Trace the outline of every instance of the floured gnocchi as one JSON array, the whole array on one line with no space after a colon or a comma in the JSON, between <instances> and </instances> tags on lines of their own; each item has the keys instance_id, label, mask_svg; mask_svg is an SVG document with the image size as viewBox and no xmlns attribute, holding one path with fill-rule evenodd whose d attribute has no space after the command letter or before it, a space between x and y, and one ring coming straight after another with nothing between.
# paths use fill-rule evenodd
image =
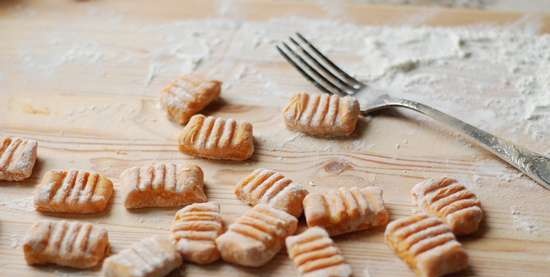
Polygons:
<instances>
[{"instance_id":1,"label":"floured gnocchi","mask_svg":"<svg viewBox=\"0 0 550 277\"><path fill-rule=\"evenodd\" d=\"M331 137L350 136L354 131L357 124L360 112L358 102L353 98L348 96L344 97L340 97L336 95L299 93L292 97L283 111L283 115L286 124L289 129L302 132L314 136Z\"/></svg>"},{"instance_id":2,"label":"floured gnocchi","mask_svg":"<svg viewBox=\"0 0 550 277\"><path fill-rule=\"evenodd\" d=\"M253 130L252 125L247 122L238 122L232 119L225 119L214 117L206 117L202 115L194 115L184 129L179 138L179 148L181 152L191 155L210 159L231 160L245 160L251 157L254 151Z\"/></svg>"},{"instance_id":3,"label":"floured gnocchi","mask_svg":"<svg viewBox=\"0 0 550 277\"><path fill-rule=\"evenodd\" d=\"M165 163L159 163L140 167L132 167L122 172L120 177L124 199L124 204L126 208L163 207L176 207L198 202L207 202L207 197L204 191L204 181L203 173L200 167L194 165L186 166L181 164Z\"/></svg>"},{"instance_id":4,"label":"floured gnocchi","mask_svg":"<svg viewBox=\"0 0 550 277\"><path fill-rule=\"evenodd\" d=\"M181 124L186 124L192 116L206 107L210 103L219 97L221 90L221 82L216 80L210 80L194 75L184 75L171 83L165 88L161 92L160 100L163 107L166 111L170 119Z\"/></svg>"},{"instance_id":5,"label":"floured gnocchi","mask_svg":"<svg viewBox=\"0 0 550 277\"><path fill-rule=\"evenodd\" d=\"M382 195L382 191L379 187L369 186L360 189L356 187L348 188L340 188L337 190L332 190L319 193L310 193L304 199L304 211L307 223L309 227L317 226L325 228L331 236L342 234L355 231L364 230L380 226L385 226L389 220L389 214L384 205Z\"/></svg>"},{"instance_id":6,"label":"floured gnocchi","mask_svg":"<svg viewBox=\"0 0 550 277\"><path fill-rule=\"evenodd\" d=\"M303 210L302 203L303 199L307 194L307 190L300 185L287 178L281 174L272 170L260 168L255 170L249 175L239 182L235 188L235 194L239 199L248 204L253 206L257 204L262 203L285 211L296 217L300 216Z\"/></svg>"},{"instance_id":7,"label":"floured gnocchi","mask_svg":"<svg viewBox=\"0 0 550 277\"><path fill-rule=\"evenodd\" d=\"M477 196L455 180L448 178L444 178L439 180L429 179L414 186L411 193L414 202L427 213L438 217L448 224L452 231L457 235L465 235L473 233L478 229L483 216L483 212Z\"/></svg>"},{"instance_id":8,"label":"floured gnocchi","mask_svg":"<svg viewBox=\"0 0 550 277\"><path fill-rule=\"evenodd\" d=\"M216 243L223 259L228 262L240 265L252 267L258 267L264 265L269 261L279 252L283 245L286 237L293 234L296 230L297 226L297 219L291 215L281 210L273 208L263 204L259 204L247 212L230 225L227 232L226 232L216 239Z\"/></svg>"},{"instance_id":9,"label":"floured gnocchi","mask_svg":"<svg viewBox=\"0 0 550 277\"><path fill-rule=\"evenodd\" d=\"M435 277L464 270L468 265L468 256L447 225L442 221L436 217L430 216L426 214L418 214L407 217L398 219L389 223L385 232L385 240L396 253L400 257L415 271L418 276Z\"/></svg>"},{"instance_id":10,"label":"floured gnocchi","mask_svg":"<svg viewBox=\"0 0 550 277\"><path fill-rule=\"evenodd\" d=\"M33 225L26 235L24 240L23 247L25 258L29 265L54 264L76 268L90 268L98 265L109 252L109 243L107 231L103 228L95 226L89 223L84 223L73 221L39 221Z\"/></svg>"}]
</instances>

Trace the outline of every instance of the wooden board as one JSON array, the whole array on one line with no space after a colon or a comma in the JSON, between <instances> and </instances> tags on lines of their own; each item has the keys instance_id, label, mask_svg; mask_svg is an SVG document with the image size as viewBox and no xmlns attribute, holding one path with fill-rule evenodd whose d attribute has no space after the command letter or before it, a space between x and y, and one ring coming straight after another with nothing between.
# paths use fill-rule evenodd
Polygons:
<instances>
[{"instance_id":1,"label":"wooden board","mask_svg":"<svg viewBox=\"0 0 550 277\"><path fill-rule=\"evenodd\" d=\"M52 168L79 168L99 171L117 182L120 172L127 167L158 161L170 161L199 164L205 170L208 198L220 202L225 220L229 222L249 208L234 197L232 188L237 181L255 168L264 167L278 170L313 190L331 187L374 184L383 187L385 200L393 218L409 215L413 207L409 199L410 187L424 178L448 175L468 180L479 175L475 189L482 201L487 217L479 234L462 240L471 258L471 268L465 276L548 276L550 269L550 193L524 177L508 182L498 177L503 173L515 174L514 170L480 149L468 145L429 123L397 114L387 113L361 121L357 136L347 140L322 140L299 137L284 128L280 114L286 95L267 95L263 93L266 83L244 79L223 90L223 100L209 108L205 113L251 121L255 129L257 150L253 158L246 162L215 162L193 158L177 152L176 138L181 127L169 122L158 107L158 90L176 76L159 73L145 86L143 80L150 65L147 59L138 59L130 66L115 63L97 73L93 64L79 64L77 60L53 74L29 62L39 73L11 65L18 63L25 45L39 51L48 35L56 32L56 26L77 26L70 32L55 35L80 36L100 39L122 53L140 53L142 45L163 44L138 35L116 24L119 20L160 24L181 20L220 17L259 21L288 16L302 16L314 18L330 18L334 15L327 8L308 1L152 1L12 1L0 1L0 134L36 138L39 142L39 160L31 179L17 184L0 182L0 276L54 276L58 275L99 276L99 269L79 271L56 267L30 267L25 264L20 245L25 232L37 219L57 219L32 211L32 191L44 173ZM278 90L290 93L300 90L315 91L276 54L240 48L239 33L223 33L223 26L218 26L222 41L198 68L223 80L234 73L238 64L252 64L260 74L268 75L284 83ZM436 10L349 4L339 13L355 24L396 25L421 15L420 23L436 26L452 26L470 24L509 24L521 18L519 14L458 10ZM121 197L117 194L112 206L106 214L90 216L65 216L72 219L94 222L108 229L113 251L117 252L138 240L153 234L166 234L176 209L151 209L129 212L123 206ZM355 276L414 276L383 242L382 230L345 235L335 239L352 266ZM186 265L183 271L186 276L294 276L297 272L283 251L272 262L259 269L242 268L220 262L207 266ZM527 216L539 223L536 232L519 231L510 208L518 201L530 212ZM101 21L112 11L113 28L106 31ZM480 172L477 167L478 161L494 159L494 164ZM550 30L549 17L541 17L543 31ZM227 5L222 12L216 4ZM494 190L500 190L499 197L494 197Z\"/></svg>"}]
</instances>

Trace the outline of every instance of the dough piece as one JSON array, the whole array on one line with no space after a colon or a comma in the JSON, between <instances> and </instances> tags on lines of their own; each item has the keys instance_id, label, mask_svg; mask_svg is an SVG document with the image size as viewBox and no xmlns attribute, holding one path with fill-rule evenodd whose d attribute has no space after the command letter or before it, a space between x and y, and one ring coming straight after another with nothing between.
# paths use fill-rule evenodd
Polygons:
<instances>
[{"instance_id":1,"label":"dough piece","mask_svg":"<svg viewBox=\"0 0 550 277\"><path fill-rule=\"evenodd\" d=\"M262 203L275 208L280 209L296 217L300 216L303 210L302 202L304 197L307 195L307 191L300 185L295 183L281 174L272 170L260 168L255 170L237 185L234 192L239 199L252 206Z\"/></svg>"},{"instance_id":2,"label":"dough piece","mask_svg":"<svg viewBox=\"0 0 550 277\"><path fill-rule=\"evenodd\" d=\"M299 235L291 236L286 239L286 246L289 256L297 267L302 277L346 277L351 276L352 272L351 266L345 262L345 260L340 251L324 229L319 227L313 227L308 229Z\"/></svg>"},{"instance_id":3,"label":"dough piece","mask_svg":"<svg viewBox=\"0 0 550 277\"><path fill-rule=\"evenodd\" d=\"M283 114L286 124L289 129L302 132L313 136L332 137L350 136L354 131L356 127L360 112L358 101L349 96L344 97L340 97L336 95L299 93L292 97L289 103L284 109Z\"/></svg>"},{"instance_id":4,"label":"dough piece","mask_svg":"<svg viewBox=\"0 0 550 277\"><path fill-rule=\"evenodd\" d=\"M252 267L259 267L265 264L273 258L280 250L284 243L285 238L295 232L297 227L297 219L291 215L281 210L273 208L263 204L259 204L248 211L229 226L228 231L216 239L216 243L223 260L232 263Z\"/></svg>"},{"instance_id":5,"label":"dough piece","mask_svg":"<svg viewBox=\"0 0 550 277\"><path fill-rule=\"evenodd\" d=\"M9 137L0 137L0 180L13 181L20 181L28 178L31 176L33 168L37 158L37 143L35 140Z\"/></svg>"},{"instance_id":6,"label":"dough piece","mask_svg":"<svg viewBox=\"0 0 550 277\"><path fill-rule=\"evenodd\" d=\"M306 196L303 201L304 209L307 225L311 227L318 226L325 228L331 236L342 234L355 231L364 230L380 226L385 226L389 220L389 214L384 205L381 188L374 186L370 186L359 189L356 187L348 188L342 188L321 193L311 193Z\"/></svg>"},{"instance_id":7,"label":"dough piece","mask_svg":"<svg viewBox=\"0 0 550 277\"><path fill-rule=\"evenodd\" d=\"M109 257L105 260L103 268L103 273L105 277L163 277L182 265L182 260L173 243L167 238L159 236L152 236L135 243L129 248L123 250L117 254Z\"/></svg>"},{"instance_id":8,"label":"dough piece","mask_svg":"<svg viewBox=\"0 0 550 277\"><path fill-rule=\"evenodd\" d=\"M176 213L175 218L171 228L172 239L175 241L177 249L184 259L199 264L208 264L220 259L220 254L215 244L215 240L223 231L223 223L220 211L219 204L212 202L198 203L187 206L183 208Z\"/></svg>"},{"instance_id":9,"label":"dough piece","mask_svg":"<svg viewBox=\"0 0 550 277\"><path fill-rule=\"evenodd\" d=\"M174 207L187 205L193 203L208 201L204 191L203 173L200 167L194 165L186 166L180 164L164 163L159 163L153 165L129 168L122 172L120 178L125 200L124 204L126 208L163 207Z\"/></svg>"},{"instance_id":10,"label":"dough piece","mask_svg":"<svg viewBox=\"0 0 550 277\"><path fill-rule=\"evenodd\" d=\"M26 261L30 265L53 264L76 268L90 268L99 264L108 253L109 249L109 244L107 231L101 227L96 227L89 223L85 223L74 221L39 221L33 225L26 235L24 240L23 249Z\"/></svg>"},{"instance_id":11,"label":"dough piece","mask_svg":"<svg viewBox=\"0 0 550 277\"><path fill-rule=\"evenodd\" d=\"M251 157L254 151L253 134L253 128L251 124L247 122L237 122L232 119L225 119L213 117L206 117L202 115L194 115L184 129L179 137L180 151L186 154L211 159L234 160L245 160Z\"/></svg>"},{"instance_id":12,"label":"dough piece","mask_svg":"<svg viewBox=\"0 0 550 277\"><path fill-rule=\"evenodd\" d=\"M436 277L460 271L464 269L468 266L468 256L447 225L438 218L422 213L395 220L389 223L385 232L385 240L398 256L406 262L410 268L416 272L417 276L430 277Z\"/></svg>"},{"instance_id":13,"label":"dough piece","mask_svg":"<svg viewBox=\"0 0 550 277\"><path fill-rule=\"evenodd\" d=\"M188 122L189 118L204 108L210 103L215 100L220 96L221 86L222 82L215 80L207 80L195 75L186 75L179 78L174 81L161 91L160 101L162 106L167 112L168 117L177 123L184 124Z\"/></svg>"},{"instance_id":14,"label":"dough piece","mask_svg":"<svg viewBox=\"0 0 550 277\"><path fill-rule=\"evenodd\" d=\"M411 193L414 202L427 213L438 217L448 224L452 231L457 235L466 235L476 232L483 217L483 213L477 196L455 180L448 178L444 178L437 181L433 179L429 179L414 186Z\"/></svg>"},{"instance_id":15,"label":"dough piece","mask_svg":"<svg viewBox=\"0 0 550 277\"><path fill-rule=\"evenodd\" d=\"M51 170L46 173L35 192L34 201L35 207L37 211L59 213L79 213L84 214L101 212L105 210L113 194L113 184L109 179L97 173L90 172L79 170Z\"/></svg>"}]
</instances>

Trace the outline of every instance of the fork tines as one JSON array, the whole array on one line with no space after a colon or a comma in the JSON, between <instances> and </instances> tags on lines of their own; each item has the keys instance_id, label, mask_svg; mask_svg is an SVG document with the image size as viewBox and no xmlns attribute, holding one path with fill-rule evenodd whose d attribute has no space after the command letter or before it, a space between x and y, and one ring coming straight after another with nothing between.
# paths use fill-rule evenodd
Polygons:
<instances>
[{"instance_id":1,"label":"fork tines","mask_svg":"<svg viewBox=\"0 0 550 277\"><path fill-rule=\"evenodd\" d=\"M307 79L322 91L330 94L351 95L355 94L366 85L348 74L330 60L323 54L310 42L300 33L296 33L295 36L289 36L289 42L282 41L276 47L280 54L302 74Z\"/></svg>"}]
</instances>

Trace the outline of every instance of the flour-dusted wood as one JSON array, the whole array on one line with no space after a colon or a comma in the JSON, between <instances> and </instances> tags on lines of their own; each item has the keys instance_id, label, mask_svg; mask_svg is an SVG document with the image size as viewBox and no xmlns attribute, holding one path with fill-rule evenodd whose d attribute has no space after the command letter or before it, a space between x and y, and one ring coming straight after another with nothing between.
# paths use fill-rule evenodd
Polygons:
<instances>
[{"instance_id":1,"label":"flour-dusted wood","mask_svg":"<svg viewBox=\"0 0 550 277\"><path fill-rule=\"evenodd\" d=\"M36 210L41 212L86 214L103 212L107 207L113 194L113 185L111 180L100 174L86 171L85 170L51 170L46 173L34 194L34 202Z\"/></svg>"},{"instance_id":2,"label":"flour-dusted wood","mask_svg":"<svg viewBox=\"0 0 550 277\"><path fill-rule=\"evenodd\" d=\"M107 232L104 228L93 225L89 223L83 223L75 221L39 221L32 226L26 235L23 244L23 249L27 263L30 265L37 265L54 264L76 268L89 268L98 265L109 252L109 241Z\"/></svg>"},{"instance_id":3,"label":"flour-dusted wood","mask_svg":"<svg viewBox=\"0 0 550 277\"><path fill-rule=\"evenodd\" d=\"M411 203L410 190L417 183L428 178L453 177L462 181L481 201L486 216L475 236L459 239L471 260L466 276L511 277L523 276L547 277L550 267L548 263L550 209L546 191L524 177L514 178L518 173L482 150L468 145L436 127L430 121L393 113L381 113L371 118L360 118L354 136L343 139L317 139L285 128L281 112L289 98L297 91L319 92L276 53L269 39L284 38L296 31L296 17L307 17L310 24L300 24L298 30L328 52L329 56L351 72L364 64L355 50L365 45L365 38L350 37L348 32L351 25L414 25L445 26L489 24L510 25L524 15L483 11L373 6L349 3L336 10L310 1L232 1L231 5L219 6L217 0L186 1L166 0L74 1L30 0L26 1L0 1L0 88L0 134L38 140L38 159L30 178L20 182L0 181L0 275L25 277L66 275L103 276L99 270L76 271L60 267L27 265L21 248L24 234L36 221L53 217L34 211L32 195L45 173L52 169L75 168L97 172L111 179L115 187L114 201L105 214L71 217L75 220L93 222L108 230L113 253L118 253L135 242L155 234L169 236L171 223L178 208L126 210L119 177L125 168L145 166L155 162L195 164L204 170L205 191L210 201L219 202L223 220L229 225L251 207L235 198L233 190L239 180L257 168L270 168L303 185L311 192L367 184L381 187L392 220L407 216L417 207ZM189 156L178 152L177 137L183 127L168 120L159 102L159 91L181 74L183 54L197 54L203 40L210 44L210 55L199 63L197 70L225 83L221 99L204 108L203 114L248 121L254 125L256 151L252 158L244 162L219 162ZM333 237L355 276L390 277L415 277L413 273L384 242L382 230L374 230ZM426 75L445 74L444 79L433 84L434 91L417 92L427 97L432 93L451 101L458 111L463 105L454 103L457 91L475 86L469 93L478 101L489 105L482 113L490 118L493 98L507 100L514 87L501 88L504 69L474 74L469 70L448 71L448 65L426 68L420 64L411 74ZM298 270L283 250L263 267L246 269L221 261L205 266L186 262L184 276L295 276ZM542 152L550 147L544 140L539 141L541 148L528 139L518 139L518 143ZM550 30L547 16L540 15L540 31ZM492 75L498 81L488 83L479 79ZM439 89L443 83L456 86L454 90ZM395 81L401 81L402 73L398 73ZM529 25L527 17L520 26ZM94 61L94 54L104 55Z\"/></svg>"},{"instance_id":4,"label":"flour-dusted wood","mask_svg":"<svg viewBox=\"0 0 550 277\"><path fill-rule=\"evenodd\" d=\"M105 277L161 277L165 276L169 273L182 265L182 260L173 243L168 238L161 236L153 236L134 243L131 247L111 256L105 260L103 267L103 273Z\"/></svg>"},{"instance_id":5,"label":"flour-dusted wood","mask_svg":"<svg viewBox=\"0 0 550 277\"><path fill-rule=\"evenodd\" d=\"M14 137L0 137L0 180L15 181L20 181L30 177L37 158L37 141L30 139L25 139Z\"/></svg>"}]
</instances>

